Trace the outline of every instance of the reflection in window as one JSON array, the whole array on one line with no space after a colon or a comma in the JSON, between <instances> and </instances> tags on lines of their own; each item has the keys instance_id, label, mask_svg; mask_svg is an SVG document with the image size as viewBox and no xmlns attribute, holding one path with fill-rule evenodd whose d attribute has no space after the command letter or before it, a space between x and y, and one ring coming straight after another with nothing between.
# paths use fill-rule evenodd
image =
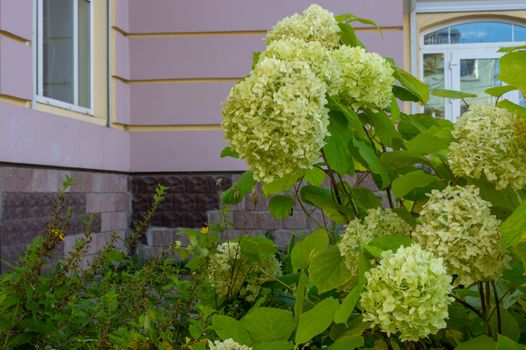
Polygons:
<instances>
[{"instance_id":1,"label":"reflection in window","mask_svg":"<svg viewBox=\"0 0 526 350\"><path fill-rule=\"evenodd\" d=\"M440 53L441 54L424 54L424 81L430 88L430 90L439 89L445 89L444 70L444 54ZM431 96L425 107L424 112L432 115L436 117L444 117L444 99L435 96Z\"/></svg>"},{"instance_id":2,"label":"reflection in window","mask_svg":"<svg viewBox=\"0 0 526 350\"><path fill-rule=\"evenodd\" d=\"M480 21L449 26L425 35L424 40L424 45L457 44L494 42L509 42L526 41L526 27L515 24L490 21Z\"/></svg>"},{"instance_id":3,"label":"reflection in window","mask_svg":"<svg viewBox=\"0 0 526 350\"><path fill-rule=\"evenodd\" d=\"M499 69L499 59L460 59L460 65L461 69L460 90L476 94L478 98L469 98L465 100L469 104L477 103L478 104L495 104L495 98L484 93L485 90L489 88L502 85L502 82L498 79ZM461 106L461 113L465 112L467 108L463 103Z\"/></svg>"}]
</instances>

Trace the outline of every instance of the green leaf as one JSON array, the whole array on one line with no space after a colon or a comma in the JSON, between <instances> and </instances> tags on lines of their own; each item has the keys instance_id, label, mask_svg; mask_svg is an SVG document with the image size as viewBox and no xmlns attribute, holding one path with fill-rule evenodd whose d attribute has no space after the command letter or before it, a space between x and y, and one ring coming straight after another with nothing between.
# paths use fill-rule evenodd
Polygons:
<instances>
[{"instance_id":1,"label":"green leaf","mask_svg":"<svg viewBox=\"0 0 526 350\"><path fill-rule=\"evenodd\" d=\"M375 238L366 245L369 247L376 247L382 252L389 250L393 251L393 252L397 251L400 246L404 246L406 247L412 245L412 239L408 236L388 235L383 236ZM377 258L380 256L373 255Z\"/></svg>"},{"instance_id":2,"label":"green leaf","mask_svg":"<svg viewBox=\"0 0 526 350\"><path fill-rule=\"evenodd\" d=\"M350 124L349 124L352 130L352 134L362 140L367 140L368 138L363 128L363 124L357 114L353 109L349 107L344 105L334 98L329 96L328 98L328 105L331 111L338 111L342 113L346 117Z\"/></svg>"},{"instance_id":3,"label":"green leaf","mask_svg":"<svg viewBox=\"0 0 526 350\"><path fill-rule=\"evenodd\" d=\"M504 85L502 86L498 86L486 89L485 92L487 94L498 98L507 93L514 90L517 90L517 88L513 86L508 85Z\"/></svg>"},{"instance_id":4,"label":"green leaf","mask_svg":"<svg viewBox=\"0 0 526 350\"><path fill-rule=\"evenodd\" d=\"M261 52L253 52L252 57L252 68L256 67L255 66L259 61L261 54Z\"/></svg>"},{"instance_id":5,"label":"green leaf","mask_svg":"<svg viewBox=\"0 0 526 350\"><path fill-rule=\"evenodd\" d=\"M497 103L496 106L502 108L506 109L510 112L512 113L516 113L519 117L526 118L526 108L517 104L514 103L508 100L502 100Z\"/></svg>"},{"instance_id":6,"label":"green leaf","mask_svg":"<svg viewBox=\"0 0 526 350\"><path fill-rule=\"evenodd\" d=\"M427 163L427 159L423 155L418 152L414 151L409 151L405 150L403 151L396 151L386 152L381 155L380 159L385 166L390 170L394 170L418 163Z\"/></svg>"},{"instance_id":7,"label":"green leaf","mask_svg":"<svg viewBox=\"0 0 526 350\"><path fill-rule=\"evenodd\" d=\"M350 189L351 195L356 206L358 210L360 216L367 216L367 210L370 209L377 208L381 206L381 199L377 196L369 189L365 187L359 187Z\"/></svg>"},{"instance_id":8,"label":"green leaf","mask_svg":"<svg viewBox=\"0 0 526 350\"><path fill-rule=\"evenodd\" d=\"M306 181L310 184L314 186L321 186L323 183L325 179L325 172L321 169L317 167L314 167L306 172L304 179Z\"/></svg>"},{"instance_id":9,"label":"green leaf","mask_svg":"<svg viewBox=\"0 0 526 350\"><path fill-rule=\"evenodd\" d=\"M352 156L350 152L350 148L352 141L352 130L349 121L342 113L336 112L329 113L330 123L328 128L330 135L325 140L325 145L323 148L329 167L341 174L345 174L354 175L354 165Z\"/></svg>"},{"instance_id":10,"label":"green leaf","mask_svg":"<svg viewBox=\"0 0 526 350\"><path fill-rule=\"evenodd\" d=\"M364 283L358 283L345 298L335 314L334 319L334 323L347 323L347 321L351 315L359 299L364 287Z\"/></svg>"},{"instance_id":11,"label":"green leaf","mask_svg":"<svg viewBox=\"0 0 526 350\"><path fill-rule=\"evenodd\" d=\"M273 196L269 202L269 211L276 219L281 220L291 215L294 204L294 199L288 196L284 195Z\"/></svg>"},{"instance_id":12,"label":"green leaf","mask_svg":"<svg viewBox=\"0 0 526 350\"><path fill-rule=\"evenodd\" d=\"M421 101L420 100L419 96L416 95L412 93L408 90L400 86L394 85L392 89L392 92L394 96L402 101L417 102Z\"/></svg>"},{"instance_id":13,"label":"green leaf","mask_svg":"<svg viewBox=\"0 0 526 350\"><path fill-rule=\"evenodd\" d=\"M347 24L343 23L338 23L338 27L339 26L341 31L340 34L340 38L342 43L349 46L354 47L364 47L363 43L360 40L357 36L353 27Z\"/></svg>"},{"instance_id":14,"label":"green leaf","mask_svg":"<svg viewBox=\"0 0 526 350\"><path fill-rule=\"evenodd\" d=\"M382 163L372 147L364 142L354 138L353 145L357 148L360 155L369 167L372 173L379 175L381 179L381 189L382 189L388 186L390 182L390 179L388 170Z\"/></svg>"},{"instance_id":15,"label":"green leaf","mask_svg":"<svg viewBox=\"0 0 526 350\"><path fill-rule=\"evenodd\" d=\"M264 195L267 196L289 190L298 180L300 178L305 174L305 170L299 170L292 174L287 175L274 181L270 183L264 183L262 187Z\"/></svg>"},{"instance_id":16,"label":"green leaf","mask_svg":"<svg viewBox=\"0 0 526 350\"><path fill-rule=\"evenodd\" d=\"M345 224L348 222L347 218L340 211L341 207L333 201L332 193L329 189L312 186L305 186L300 189L300 195L303 201L311 205L321 208L330 219L338 223Z\"/></svg>"},{"instance_id":17,"label":"green leaf","mask_svg":"<svg viewBox=\"0 0 526 350\"><path fill-rule=\"evenodd\" d=\"M454 99L475 98L477 97L477 95L472 93L463 92L454 90L440 89L435 89L431 91L431 95L438 97Z\"/></svg>"},{"instance_id":18,"label":"green leaf","mask_svg":"<svg viewBox=\"0 0 526 350\"><path fill-rule=\"evenodd\" d=\"M241 344L246 345L250 345L252 341L247 331L243 326L241 322L229 316L223 315L217 315L213 317L212 326L217 335L223 340L231 338L235 341Z\"/></svg>"},{"instance_id":19,"label":"green leaf","mask_svg":"<svg viewBox=\"0 0 526 350\"><path fill-rule=\"evenodd\" d=\"M264 342L258 343L252 346L252 350L290 350L294 348L294 345L290 342L282 340L283 341L276 341Z\"/></svg>"},{"instance_id":20,"label":"green leaf","mask_svg":"<svg viewBox=\"0 0 526 350\"><path fill-rule=\"evenodd\" d=\"M220 157L222 158L226 157L239 158L239 154L233 150L232 151L231 147L227 146L221 152Z\"/></svg>"},{"instance_id":21,"label":"green leaf","mask_svg":"<svg viewBox=\"0 0 526 350\"><path fill-rule=\"evenodd\" d=\"M505 220L501 225L500 229L501 233L501 243L503 248L505 249L518 243L526 240L526 200L514 211L512 215Z\"/></svg>"},{"instance_id":22,"label":"green leaf","mask_svg":"<svg viewBox=\"0 0 526 350\"><path fill-rule=\"evenodd\" d=\"M342 23L346 23L357 22L375 27L377 30L381 31L381 28L372 20L365 18L358 17L352 14L348 13L344 14L342 14L335 17L336 21Z\"/></svg>"},{"instance_id":23,"label":"green leaf","mask_svg":"<svg viewBox=\"0 0 526 350\"><path fill-rule=\"evenodd\" d=\"M418 152L422 154L429 153L433 153L448 148L450 143L453 141L453 137L451 133L453 126L451 125L447 125L443 127L433 126L424 131L406 143L407 150L414 152Z\"/></svg>"},{"instance_id":24,"label":"green leaf","mask_svg":"<svg viewBox=\"0 0 526 350\"><path fill-rule=\"evenodd\" d=\"M327 249L329 243L329 239L328 235L326 231L322 229L319 229L306 236L299 242L295 245L291 253L291 261L294 269L298 270L307 268L314 257L319 253Z\"/></svg>"},{"instance_id":25,"label":"green leaf","mask_svg":"<svg viewBox=\"0 0 526 350\"><path fill-rule=\"evenodd\" d=\"M507 337L514 341L519 341L520 336L521 334L521 330L518 322L508 310L504 309L501 304L501 313L502 335ZM498 322L496 312L493 312L492 316L490 320L490 324L494 334L498 333L497 328L497 324Z\"/></svg>"},{"instance_id":26,"label":"green leaf","mask_svg":"<svg viewBox=\"0 0 526 350\"><path fill-rule=\"evenodd\" d=\"M396 140L401 140L401 136L394 126L393 122L390 119L385 112L380 111L376 113L367 113L367 119L374 128L376 133L383 143L385 145L390 147L394 146Z\"/></svg>"},{"instance_id":27,"label":"green leaf","mask_svg":"<svg viewBox=\"0 0 526 350\"><path fill-rule=\"evenodd\" d=\"M425 187L433 183L438 181L438 178L432 175L427 174L421 170L417 170L401 175L393 181L392 186L393 193L398 197L403 197L407 194L411 192L416 188L420 188Z\"/></svg>"},{"instance_id":28,"label":"green leaf","mask_svg":"<svg viewBox=\"0 0 526 350\"><path fill-rule=\"evenodd\" d=\"M331 324L335 313L340 303L335 299L331 297L328 297L317 304L315 307L301 315L299 321L295 339L297 345L306 343L316 336L325 331Z\"/></svg>"},{"instance_id":29,"label":"green leaf","mask_svg":"<svg viewBox=\"0 0 526 350\"><path fill-rule=\"evenodd\" d=\"M487 336L483 335L472 339L459 345L454 349L456 350L496 350L497 343L491 338Z\"/></svg>"},{"instance_id":30,"label":"green leaf","mask_svg":"<svg viewBox=\"0 0 526 350\"><path fill-rule=\"evenodd\" d=\"M241 254L253 261L261 261L276 254L278 248L276 246L273 241L263 236L242 236L237 239L239 243Z\"/></svg>"},{"instance_id":31,"label":"green leaf","mask_svg":"<svg viewBox=\"0 0 526 350\"><path fill-rule=\"evenodd\" d=\"M513 253L518 260L522 262L524 270L526 271L526 246L526 242L522 242L522 243L517 244L511 248L512 253ZM526 272L525 271L525 276L526 274Z\"/></svg>"},{"instance_id":32,"label":"green leaf","mask_svg":"<svg viewBox=\"0 0 526 350\"><path fill-rule=\"evenodd\" d=\"M498 341L497 350L524 350L524 346L514 342L514 341L507 337L500 334L498 336Z\"/></svg>"},{"instance_id":33,"label":"green leaf","mask_svg":"<svg viewBox=\"0 0 526 350\"><path fill-rule=\"evenodd\" d=\"M364 340L362 336L346 336L339 338L326 350L353 350L362 347L364 344Z\"/></svg>"},{"instance_id":34,"label":"green leaf","mask_svg":"<svg viewBox=\"0 0 526 350\"><path fill-rule=\"evenodd\" d=\"M522 51L516 51L507 54L500 58L500 64L499 79L509 85L516 86L524 94L526 94L526 77L523 73L526 69L526 52Z\"/></svg>"},{"instance_id":35,"label":"green leaf","mask_svg":"<svg viewBox=\"0 0 526 350\"><path fill-rule=\"evenodd\" d=\"M295 328L294 319L291 313L288 311L281 309L265 307L255 307L246 315L240 321L250 335L253 340L257 342L262 342L283 340L287 341Z\"/></svg>"},{"instance_id":36,"label":"green leaf","mask_svg":"<svg viewBox=\"0 0 526 350\"><path fill-rule=\"evenodd\" d=\"M352 275L345 263L345 258L341 256L338 247L333 246L319 253L313 258L309 267L309 274L313 283L317 287L319 295L320 294L336 288L342 286L351 280Z\"/></svg>"},{"instance_id":37,"label":"green leaf","mask_svg":"<svg viewBox=\"0 0 526 350\"><path fill-rule=\"evenodd\" d=\"M222 193L220 197L222 202L226 204L236 204L240 203L247 194L250 193L256 184L256 181L254 180L252 172L246 170L240 177L235 184L226 191Z\"/></svg>"},{"instance_id":38,"label":"green leaf","mask_svg":"<svg viewBox=\"0 0 526 350\"><path fill-rule=\"evenodd\" d=\"M294 294L295 298L294 307L294 316L297 323L299 319L299 318L303 312L305 296L306 291L306 287L308 280L308 276L302 271Z\"/></svg>"},{"instance_id":39,"label":"green leaf","mask_svg":"<svg viewBox=\"0 0 526 350\"><path fill-rule=\"evenodd\" d=\"M500 52L512 52L514 51L526 49L526 45L519 45L521 46L506 47L502 47L497 51Z\"/></svg>"},{"instance_id":40,"label":"green leaf","mask_svg":"<svg viewBox=\"0 0 526 350\"><path fill-rule=\"evenodd\" d=\"M429 90L428 86L407 72L397 67L393 67L395 70L394 77L399 81L401 85L405 88L412 94L418 97L419 101L425 104L429 99Z\"/></svg>"}]
</instances>

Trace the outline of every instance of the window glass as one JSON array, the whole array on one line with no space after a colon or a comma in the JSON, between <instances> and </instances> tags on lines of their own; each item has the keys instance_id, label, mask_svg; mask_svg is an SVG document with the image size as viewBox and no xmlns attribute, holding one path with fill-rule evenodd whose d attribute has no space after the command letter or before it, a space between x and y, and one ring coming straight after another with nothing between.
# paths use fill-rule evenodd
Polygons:
<instances>
[{"instance_id":1,"label":"window glass","mask_svg":"<svg viewBox=\"0 0 526 350\"><path fill-rule=\"evenodd\" d=\"M499 59L460 59L460 91L469 92L479 96L476 98L469 98L465 100L469 104L477 103L478 104L494 104L494 98L484 93L485 90L489 88L502 85L502 81L498 80L499 68ZM464 103L461 106L461 113L465 112L467 108Z\"/></svg>"},{"instance_id":2,"label":"window glass","mask_svg":"<svg viewBox=\"0 0 526 350\"><path fill-rule=\"evenodd\" d=\"M90 107L90 3L86 0L74 0L78 2L78 78L78 101L80 106L86 107Z\"/></svg>"},{"instance_id":3,"label":"window glass","mask_svg":"<svg viewBox=\"0 0 526 350\"><path fill-rule=\"evenodd\" d=\"M424 81L430 88L430 90L439 89L445 89L444 68L444 54L439 53L437 54L424 54ZM444 108L444 99L431 95L430 98L424 108L424 112L434 116L443 118L445 113Z\"/></svg>"},{"instance_id":4,"label":"window glass","mask_svg":"<svg viewBox=\"0 0 526 350\"><path fill-rule=\"evenodd\" d=\"M517 25L514 25L514 41L526 41L526 27L521 26Z\"/></svg>"},{"instance_id":5,"label":"window glass","mask_svg":"<svg viewBox=\"0 0 526 350\"><path fill-rule=\"evenodd\" d=\"M457 44L495 42L503 42L526 41L526 27L515 24L491 21L481 21L455 25L440 29L424 36L424 45Z\"/></svg>"}]
</instances>

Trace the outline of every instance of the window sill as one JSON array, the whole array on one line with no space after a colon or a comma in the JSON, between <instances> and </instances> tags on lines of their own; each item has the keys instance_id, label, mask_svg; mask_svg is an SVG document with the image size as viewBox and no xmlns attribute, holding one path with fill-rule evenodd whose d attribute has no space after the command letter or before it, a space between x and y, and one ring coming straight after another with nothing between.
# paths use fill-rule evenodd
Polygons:
<instances>
[{"instance_id":1,"label":"window sill","mask_svg":"<svg viewBox=\"0 0 526 350\"><path fill-rule=\"evenodd\" d=\"M37 95L35 98L36 102L41 104L59 108L74 112L79 113L90 116L93 116L93 112L92 108L88 108L80 106L75 105L65 102L51 98Z\"/></svg>"}]
</instances>

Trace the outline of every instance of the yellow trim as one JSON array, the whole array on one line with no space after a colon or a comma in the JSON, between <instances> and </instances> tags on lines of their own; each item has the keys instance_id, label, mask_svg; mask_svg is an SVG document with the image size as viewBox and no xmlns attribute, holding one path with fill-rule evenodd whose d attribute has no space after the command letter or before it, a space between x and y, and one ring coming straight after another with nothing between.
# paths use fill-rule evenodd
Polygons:
<instances>
[{"instance_id":1,"label":"yellow trim","mask_svg":"<svg viewBox=\"0 0 526 350\"><path fill-rule=\"evenodd\" d=\"M13 104L24 107L28 107L28 109L31 105L31 103L30 101L11 96L7 95L0 94L0 102L10 103Z\"/></svg>"},{"instance_id":2,"label":"yellow trim","mask_svg":"<svg viewBox=\"0 0 526 350\"><path fill-rule=\"evenodd\" d=\"M47 113L58 116L65 117L81 121L92 123L98 125L105 125L105 119L96 117L83 113L70 110L64 108L37 102L34 106L35 110Z\"/></svg>"},{"instance_id":3,"label":"yellow trim","mask_svg":"<svg viewBox=\"0 0 526 350\"><path fill-rule=\"evenodd\" d=\"M232 82L236 82L243 78L230 77L232 78L182 78L160 79L133 80L128 80L118 76L113 76L113 78L122 82L129 84L164 84L187 83L215 83Z\"/></svg>"},{"instance_id":4,"label":"yellow trim","mask_svg":"<svg viewBox=\"0 0 526 350\"><path fill-rule=\"evenodd\" d=\"M114 127L120 130L131 132L176 132L199 131L221 131L222 129L219 124L205 125L141 125L126 125L114 123Z\"/></svg>"},{"instance_id":5,"label":"yellow trim","mask_svg":"<svg viewBox=\"0 0 526 350\"><path fill-rule=\"evenodd\" d=\"M31 46L31 42L30 41L26 39L11 33L11 32L0 30L0 35L21 43L28 46Z\"/></svg>"}]
</instances>

